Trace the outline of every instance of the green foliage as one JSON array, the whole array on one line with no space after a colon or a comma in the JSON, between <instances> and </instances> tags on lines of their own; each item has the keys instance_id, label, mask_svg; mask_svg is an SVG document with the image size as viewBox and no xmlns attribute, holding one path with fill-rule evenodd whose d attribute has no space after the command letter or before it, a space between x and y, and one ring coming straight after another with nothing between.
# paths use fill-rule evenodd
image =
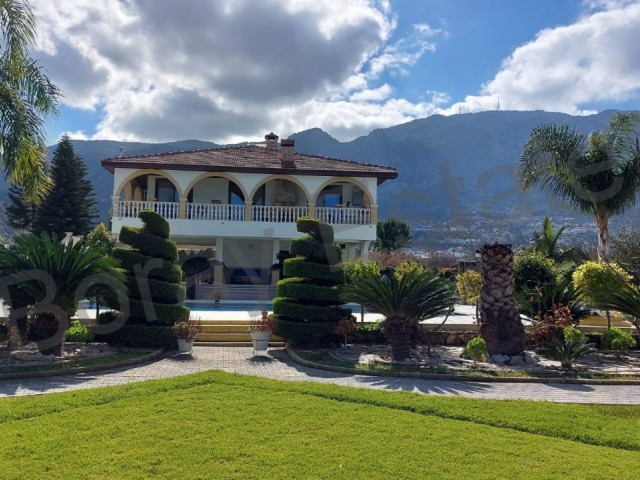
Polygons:
<instances>
[{"instance_id":1,"label":"green foliage","mask_svg":"<svg viewBox=\"0 0 640 480\"><path fill-rule=\"evenodd\" d=\"M339 296L340 290L338 286L315 285L311 283L306 279L298 278L293 277L281 280L278 284L278 295L290 298L295 298L301 301L308 301L320 303L328 302L329 305L339 304L340 300Z\"/></svg>"},{"instance_id":2,"label":"green foliage","mask_svg":"<svg viewBox=\"0 0 640 480\"><path fill-rule=\"evenodd\" d=\"M132 299L130 301L130 314L128 323L133 324L166 325L170 326L177 322L189 320L190 310L184 306L176 304L163 304L155 300L151 302ZM155 320L151 317L147 315L147 311L154 312L155 316Z\"/></svg>"},{"instance_id":3,"label":"green foliage","mask_svg":"<svg viewBox=\"0 0 640 480\"><path fill-rule=\"evenodd\" d=\"M93 341L94 337L93 333L84 325L78 320L73 320L67 332L66 340L67 342L88 343Z\"/></svg>"},{"instance_id":4,"label":"green foliage","mask_svg":"<svg viewBox=\"0 0 640 480\"><path fill-rule=\"evenodd\" d=\"M410 225L405 221L395 218L388 218L377 223L376 230L376 234L377 238L373 245L375 250L387 253L409 246L411 238L411 232Z\"/></svg>"},{"instance_id":5,"label":"green foliage","mask_svg":"<svg viewBox=\"0 0 640 480\"><path fill-rule=\"evenodd\" d=\"M640 284L640 231L633 229L627 229L614 236L611 241L611 259L632 275L634 284Z\"/></svg>"},{"instance_id":6,"label":"green foliage","mask_svg":"<svg viewBox=\"0 0 640 480\"><path fill-rule=\"evenodd\" d=\"M298 232L309 234L315 242L326 246L332 244L334 241L334 236L333 227L314 218L306 217L302 217L297 220L297 228Z\"/></svg>"},{"instance_id":7,"label":"green foliage","mask_svg":"<svg viewBox=\"0 0 640 480\"><path fill-rule=\"evenodd\" d=\"M379 272L380 268L377 263L372 261L364 262L361 259L356 261L347 261L343 262L343 270L344 268L346 282L349 283L353 282L363 271L367 270L374 274Z\"/></svg>"},{"instance_id":8,"label":"green foliage","mask_svg":"<svg viewBox=\"0 0 640 480\"><path fill-rule=\"evenodd\" d=\"M515 287L517 291L521 291L545 284L554 283L556 279L553 269L554 265L552 260L541 253L537 252L533 252L519 251L514 256L514 275Z\"/></svg>"},{"instance_id":9,"label":"green foliage","mask_svg":"<svg viewBox=\"0 0 640 480\"><path fill-rule=\"evenodd\" d=\"M626 351L636 346L636 340L627 332L621 329L613 327L603 333L601 341L601 348L608 350L622 351Z\"/></svg>"},{"instance_id":10,"label":"green foliage","mask_svg":"<svg viewBox=\"0 0 640 480\"><path fill-rule=\"evenodd\" d=\"M596 304L599 293L610 288L621 288L631 280L631 276L626 273L623 269L613 262L608 264L595 261L589 261L579 266L573 274L573 283L574 287L586 301Z\"/></svg>"},{"instance_id":11,"label":"green foliage","mask_svg":"<svg viewBox=\"0 0 640 480\"><path fill-rule=\"evenodd\" d=\"M457 274L455 278L458 298L458 303L469 305L474 305L479 301L480 293L483 283L482 275L475 270L468 270L464 272Z\"/></svg>"},{"instance_id":12,"label":"green foliage","mask_svg":"<svg viewBox=\"0 0 640 480\"><path fill-rule=\"evenodd\" d=\"M303 238L293 239L291 240L290 251L291 254L297 256L304 257L309 261L331 265L335 265L341 262L342 256L342 251L339 246L330 244L330 245L319 243L312 237L308 236Z\"/></svg>"},{"instance_id":13,"label":"green foliage","mask_svg":"<svg viewBox=\"0 0 640 480\"><path fill-rule=\"evenodd\" d=\"M36 21L29 2L17 0L1 0L0 8L0 129L3 154L0 160L0 167L4 172L8 184L14 186L18 185L23 188L22 195L27 203L39 204L46 195L51 185L50 173L46 159L46 118L56 114L59 103L60 92L50 81L43 66L29 56L35 44L36 36Z\"/></svg>"},{"instance_id":14,"label":"green foliage","mask_svg":"<svg viewBox=\"0 0 640 480\"><path fill-rule=\"evenodd\" d=\"M177 261L178 255L175 243L165 239L147 233L138 228L127 226L123 226L120 233L120 241L136 249L142 254L149 257L162 259L171 262Z\"/></svg>"},{"instance_id":15,"label":"green foliage","mask_svg":"<svg viewBox=\"0 0 640 480\"><path fill-rule=\"evenodd\" d=\"M298 256L284 260L284 276L289 277L278 282L277 291L278 297L273 300L273 310L278 322L278 333L290 342L297 343L317 343L328 342L334 334L335 327L339 320L351 314L350 310L339 307L342 302L337 294L338 290L345 280L344 272L341 265L337 263L338 255L336 246L332 244L333 238L333 230L331 226L310 218L298 219L297 225L298 231L308 234L302 239L292 242L292 249ZM336 258L332 258L332 252L336 252Z\"/></svg>"},{"instance_id":16,"label":"green foliage","mask_svg":"<svg viewBox=\"0 0 640 480\"><path fill-rule=\"evenodd\" d=\"M106 252L110 254L112 252L114 244L114 240L112 238L110 233L106 227L104 223L101 222L89 232L86 236L87 241L92 245L96 247L101 248Z\"/></svg>"},{"instance_id":17,"label":"green foliage","mask_svg":"<svg viewBox=\"0 0 640 480\"><path fill-rule=\"evenodd\" d=\"M148 261L154 260L145 255L140 254L137 250L117 248L112 251L112 256L120 261L122 268L132 272L135 265L139 265L139 268L144 268ZM181 281L182 275L180 268L176 263L172 262L162 261L160 267L149 270L149 278L172 283L177 283Z\"/></svg>"},{"instance_id":18,"label":"green foliage","mask_svg":"<svg viewBox=\"0 0 640 480\"><path fill-rule=\"evenodd\" d=\"M75 153L70 139L65 135L58 144L54 152L52 173L54 185L42 203L37 209L32 228L34 233L38 234L44 232L54 233L60 238L65 238L65 232L71 232L75 235L86 235L91 229L98 214L93 187L87 176L87 170L83 161Z\"/></svg>"},{"instance_id":19,"label":"green foliage","mask_svg":"<svg viewBox=\"0 0 640 480\"><path fill-rule=\"evenodd\" d=\"M169 326L130 325L125 325L116 331L107 335L98 335L95 340L117 345L122 345L128 347L169 348L176 348L176 338L171 335Z\"/></svg>"},{"instance_id":20,"label":"green foliage","mask_svg":"<svg viewBox=\"0 0 640 480\"><path fill-rule=\"evenodd\" d=\"M155 302L166 304L182 303L185 299L185 287L180 284L172 283L150 279L146 279L143 284L148 286L149 290ZM130 298L135 299L140 299L141 297L140 287L135 277L127 277L127 282L126 282Z\"/></svg>"},{"instance_id":21,"label":"green foliage","mask_svg":"<svg viewBox=\"0 0 640 480\"><path fill-rule=\"evenodd\" d=\"M144 225L142 231L150 235L164 239L169 239L170 229L169 224L162 216L151 210L144 210L139 213L139 218L143 221Z\"/></svg>"},{"instance_id":22,"label":"green foliage","mask_svg":"<svg viewBox=\"0 0 640 480\"><path fill-rule=\"evenodd\" d=\"M462 357L478 362L485 362L489 360L489 355L486 343L484 339L480 337L475 337L469 341L463 350Z\"/></svg>"},{"instance_id":23,"label":"green foliage","mask_svg":"<svg viewBox=\"0 0 640 480\"><path fill-rule=\"evenodd\" d=\"M72 245L64 245L53 235L45 233L39 236L35 235L18 236L13 247L0 246L0 277L37 270L49 275L53 285L37 280L17 280L12 289L19 291L20 301L28 305L32 305L48 297L50 292L55 292L51 303L60 308L68 320L76 311L78 301L82 299L83 292L81 287L94 285L98 282L107 279L114 283L116 289L121 289L125 276L116 268L117 262L104 254L103 250L96 248L84 240ZM54 319L45 320L46 314L40 314L42 322L38 324L47 331L32 332L42 338L49 338L61 342L53 346L47 346L42 342L39 347L46 353L60 353L64 336L57 333L59 323ZM6 303L11 304L11 298L5 298Z\"/></svg>"},{"instance_id":24,"label":"green foliage","mask_svg":"<svg viewBox=\"0 0 640 480\"><path fill-rule=\"evenodd\" d=\"M593 344L588 343L587 337L578 330L572 327L566 327L564 330L564 342L555 339L540 350L556 361L560 361L562 368L571 369L574 362L580 357L594 352Z\"/></svg>"},{"instance_id":25,"label":"green foliage","mask_svg":"<svg viewBox=\"0 0 640 480\"><path fill-rule=\"evenodd\" d=\"M638 113L626 113L618 112L612 116L609 126L605 132L592 132L589 136L567 126L544 125L533 129L524 148L517 166L517 173L524 190L538 186L580 211L594 216L599 232L598 258L605 261L607 255L608 221L611 216L623 213L634 205L640 184L640 146L634 129L640 121Z\"/></svg>"},{"instance_id":26,"label":"green foliage","mask_svg":"<svg viewBox=\"0 0 640 480\"><path fill-rule=\"evenodd\" d=\"M36 206L24 199L23 190L20 186L11 186L8 191L9 202L4 207L8 223L14 230L30 230L36 214Z\"/></svg>"}]
</instances>

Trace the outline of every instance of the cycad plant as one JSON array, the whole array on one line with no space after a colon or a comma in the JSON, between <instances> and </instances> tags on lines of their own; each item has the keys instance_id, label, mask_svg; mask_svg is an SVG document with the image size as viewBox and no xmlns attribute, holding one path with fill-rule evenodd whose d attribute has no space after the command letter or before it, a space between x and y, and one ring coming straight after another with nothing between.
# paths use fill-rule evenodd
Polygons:
<instances>
[{"instance_id":1,"label":"cycad plant","mask_svg":"<svg viewBox=\"0 0 640 480\"><path fill-rule=\"evenodd\" d=\"M629 316L636 329L640 332L640 288L629 282L623 282L621 278L620 284L607 284L602 286L597 290L588 292L588 297L592 305L598 309L617 311ZM583 295L586 293L581 291Z\"/></svg>"},{"instance_id":2,"label":"cycad plant","mask_svg":"<svg viewBox=\"0 0 640 480\"><path fill-rule=\"evenodd\" d=\"M40 235L28 235L17 237L13 246L0 246L0 275L11 288L0 292L7 304L13 305L12 293L18 296L22 306L27 305L35 307L31 323L30 338L38 342L38 348L42 353L60 355L71 317L76 313L78 302L99 284L103 286L108 285L117 293L123 293L125 276L117 268L117 261L106 255L104 250L85 240L75 243L64 244L54 235L44 233Z\"/></svg>"},{"instance_id":3,"label":"cycad plant","mask_svg":"<svg viewBox=\"0 0 640 480\"><path fill-rule=\"evenodd\" d=\"M389 341L393 360L400 361L409 358L411 346L415 341L420 321L444 314L452 307L455 301L455 291L452 283L441 278L437 272L430 272L417 268L409 268L398 271L386 270L382 273L363 269L353 282L344 286L342 298L346 301L359 303L371 310L384 315L385 319L382 326L382 331Z\"/></svg>"}]
</instances>

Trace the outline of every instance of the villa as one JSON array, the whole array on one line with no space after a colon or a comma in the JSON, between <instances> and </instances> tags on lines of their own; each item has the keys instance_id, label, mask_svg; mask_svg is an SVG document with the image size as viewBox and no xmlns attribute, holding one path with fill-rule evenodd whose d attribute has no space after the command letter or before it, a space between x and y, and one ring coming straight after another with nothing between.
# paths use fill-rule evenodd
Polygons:
<instances>
[{"instance_id":1,"label":"villa","mask_svg":"<svg viewBox=\"0 0 640 480\"><path fill-rule=\"evenodd\" d=\"M305 216L315 217L334 226L335 242L342 247L344 259L367 258L370 242L375 240L378 215L377 188L384 181L398 177L395 168L298 153L293 139L283 139L278 146L278 136L270 132L263 144L104 159L101 164L114 175L111 220L111 231L117 235L123 225L142 226L137 214L144 209L153 209L169 221L172 238L181 250L214 249L217 260L212 279L213 284L240 284L267 285L276 283L271 267L288 252L290 240L301 235L296 229L296 219Z\"/></svg>"}]
</instances>

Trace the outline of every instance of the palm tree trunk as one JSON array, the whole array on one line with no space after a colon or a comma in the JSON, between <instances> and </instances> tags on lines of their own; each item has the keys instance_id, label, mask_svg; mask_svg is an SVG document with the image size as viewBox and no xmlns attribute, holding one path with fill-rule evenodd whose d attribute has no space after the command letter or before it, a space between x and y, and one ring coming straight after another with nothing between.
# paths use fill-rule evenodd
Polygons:
<instances>
[{"instance_id":1,"label":"palm tree trunk","mask_svg":"<svg viewBox=\"0 0 640 480\"><path fill-rule=\"evenodd\" d=\"M608 234L608 221L609 215L605 212L597 212L595 216L596 222L598 229L598 248L597 252L598 256L598 260L602 262L606 262L608 255L608 245L609 241Z\"/></svg>"},{"instance_id":2,"label":"palm tree trunk","mask_svg":"<svg viewBox=\"0 0 640 480\"><path fill-rule=\"evenodd\" d=\"M69 319L67 318L60 321L56 315L49 313L40 313L32 317L32 322L31 329L29 333L31 340L35 340L38 347L39 352L44 355L48 355L52 354L56 356L61 356L63 351L63 345L66 338L66 333L69 327Z\"/></svg>"},{"instance_id":3,"label":"palm tree trunk","mask_svg":"<svg viewBox=\"0 0 640 480\"><path fill-rule=\"evenodd\" d=\"M402 317L388 317L383 321L382 332L387 338L391 348L391 356L393 361L403 361L410 358L410 348L415 339L418 330L417 323L413 320Z\"/></svg>"}]
</instances>

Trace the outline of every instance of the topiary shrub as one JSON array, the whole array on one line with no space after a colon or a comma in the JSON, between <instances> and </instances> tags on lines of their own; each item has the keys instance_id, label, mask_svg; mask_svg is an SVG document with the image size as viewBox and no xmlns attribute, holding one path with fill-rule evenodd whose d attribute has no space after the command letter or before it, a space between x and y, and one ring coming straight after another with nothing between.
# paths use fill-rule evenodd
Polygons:
<instances>
[{"instance_id":1,"label":"topiary shrub","mask_svg":"<svg viewBox=\"0 0 640 480\"><path fill-rule=\"evenodd\" d=\"M631 276L614 262L606 263L595 261L588 261L579 266L573 273L572 278L574 288L583 295L588 302L593 302L595 297L599 291L618 286L623 287L631 280Z\"/></svg>"},{"instance_id":2,"label":"topiary shrub","mask_svg":"<svg viewBox=\"0 0 640 480\"><path fill-rule=\"evenodd\" d=\"M114 345L120 345L128 347L168 348L177 348L176 338L170 334L170 327L166 326L134 325L125 325L116 331L106 335L97 335L96 340Z\"/></svg>"},{"instance_id":3,"label":"topiary shrub","mask_svg":"<svg viewBox=\"0 0 640 480\"><path fill-rule=\"evenodd\" d=\"M94 336L92 332L84 325L78 320L72 320L70 327L67 331L66 338L66 342L83 343L88 343L94 341Z\"/></svg>"},{"instance_id":4,"label":"topiary shrub","mask_svg":"<svg viewBox=\"0 0 640 480\"><path fill-rule=\"evenodd\" d=\"M554 283L557 279L553 269L554 265L553 261L541 253L537 252L529 252L523 251L514 255L514 281L516 290L521 291L524 289L531 289L544 284Z\"/></svg>"},{"instance_id":5,"label":"topiary shrub","mask_svg":"<svg viewBox=\"0 0 640 480\"><path fill-rule=\"evenodd\" d=\"M333 243L333 230L331 226L311 218L300 218L297 223L298 231L306 234L303 238L292 240L291 251L298 256L284 260L283 274L286 278L278 282L277 296L273 301L273 310L278 322L278 334L292 344L318 344L325 343L333 337L337 323L342 319L351 315L351 311L339 306L343 303L339 298L339 288L345 281L344 272L340 263L340 251Z\"/></svg>"},{"instance_id":6,"label":"topiary shrub","mask_svg":"<svg viewBox=\"0 0 640 480\"><path fill-rule=\"evenodd\" d=\"M115 249L113 255L120 260L127 273L127 285L130 301L130 307L127 325L155 325L170 326L177 322L189 320L189 309L179 304L185 300L185 289L181 284L181 270L178 264L178 256L176 244L169 240L169 223L155 212L147 210L139 213L144 225L141 229L125 226L121 228L120 241L131 246L134 250ZM158 264L157 268L148 269L150 265ZM109 305L114 309L118 305Z\"/></svg>"}]
</instances>

